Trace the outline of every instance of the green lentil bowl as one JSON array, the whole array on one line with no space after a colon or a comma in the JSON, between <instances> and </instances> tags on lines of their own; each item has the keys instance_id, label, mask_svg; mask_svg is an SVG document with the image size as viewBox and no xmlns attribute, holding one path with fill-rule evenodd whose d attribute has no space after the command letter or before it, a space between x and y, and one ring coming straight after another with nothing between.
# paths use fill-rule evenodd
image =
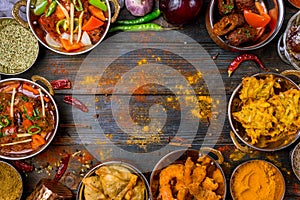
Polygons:
<instances>
[{"instance_id":1,"label":"green lentil bowl","mask_svg":"<svg viewBox=\"0 0 300 200\"><path fill-rule=\"evenodd\" d=\"M0 74L9 75L16 75L24 72L28 70L35 62L38 56L39 50L39 45L37 40L29 29L22 27L16 20L12 18L5 17L0 19Z\"/></svg>"}]
</instances>

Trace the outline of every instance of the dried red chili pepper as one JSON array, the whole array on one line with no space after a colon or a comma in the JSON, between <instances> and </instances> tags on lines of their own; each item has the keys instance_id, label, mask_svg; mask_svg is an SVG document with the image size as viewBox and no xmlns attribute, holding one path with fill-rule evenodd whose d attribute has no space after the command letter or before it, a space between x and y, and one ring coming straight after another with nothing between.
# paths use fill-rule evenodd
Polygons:
<instances>
[{"instance_id":1,"label":"dried red chili pepper","mask_svg":"<svg viewBox=\"0 0 300 200\"><path fill-rule=\"evenodd\" d=\"M54 181L58 182L61 178L65 172L67 168L69 162L70 156L69 154L63 158L59 167L55 175L54 180Z\"/></svg>"},{"instance_id":2,"label":"dried red chili pepper","mask_svg":"<svg viewBox=\"0 0 300 200\"><path fill-rule=\"evenodd\" d=\"M71 87L71 82L67 79L58 79L60 80L55 80L50 82L54 90L55 89L57 90L62 89L70 89Z\"/></svg>"},{"instance_id":3,"label":"dried red chili pepper","mask_svg":"<svg viewBox=\"0 0 300 200\"><path fill-rule=\"evenodd\" d=\"M34 167L31 165L22 161L12 161L12 164L18 169L25 172L30 172L34 170Z\"/></svg>"},{"instance_id":4,"label":"dried red chili pepper","mask_svg":"<svg viewBox=\"0 0 300 200\"><path fill-rule=\"evenodd\" d=\"M70 104L83 111L84 112L88 112L88 108L81 102L77 99L68 95L65 96L63 101L68 104Z\"/></svg>"},{"instance_id":5,"label":"dried red chili pepper","mask_svg":"<svg viewBox=\"0 0 300 200\"><path fill-rule=\"evenodd\" d=\"M256 55L252 54L245 53L245 54L240 55L235 58L231 63L228 68L228 76L230 77L233 71L237 69L240 64L244 61L255 61L260 67L262 69L265 71L268 71L268 69L264 66L262 62Z\"/></svg>"}]
</instances>

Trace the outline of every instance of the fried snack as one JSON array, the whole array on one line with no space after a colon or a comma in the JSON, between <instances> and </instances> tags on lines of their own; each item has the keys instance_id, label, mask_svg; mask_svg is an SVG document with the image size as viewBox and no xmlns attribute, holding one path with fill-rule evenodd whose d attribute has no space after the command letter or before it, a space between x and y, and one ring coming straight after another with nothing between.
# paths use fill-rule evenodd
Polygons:
<instances>
[{"instance_id":1,"label":"fried snack","mask_svg":"<svg viewBox=\"0 0 300 200\"><path fill-rule=\"evenodd\" d=\"M273 75L269 75L264 79L257 79L254 77L248 77L242 80L242 89L239 96L242 102L241 109L240 111L232 113L234 119L241 123L245 129L246 135L250 138L249 143L264 148L269 144L280 141L280 145L289 143L290 141L294 139L294 135L299 131L300 127L300 105L299 107L300 90L296 89L292 89L281 92L279 94L275 94L275 88L280 89L280 84L275 80Z\"/></svg>"},{"instance_id":2,"label":"fried snack","mask_svg":"<svg viewBox=\"0 0 300 200\"><path fill-rule=\"evenodd\" d=\"M84 196L86 200L113 200L111 199L118 200L145 200L146 187L143 181L136 175L126 168L122 166L118 165L110 165L108 166L103 166L96 170L95 175L88 177L84 178L82 182L85 185L84 190Z\"/></svg>"},{"instance_id":3,"label":"fried snack","mask_svg":"<svg viewBox=\"0 0 300 200\"><path fill-rule=\"evenodd\" d=\"M219 168L218 169L215 165L211 165L212 161L209 157L204 155L197 160L197 162L193 162L191 158L192 157L188 157L184 164L172 164L168 166L161 171L159 175L159 191L158 200L166 200L170 199L185 200L191 199L200 200L204 199L207 200L218 200L223 198L225 191L225 185L223 176Z\"/></svg>"},{"instance_id":4,"label":"fried snack","mask_svg":"<svg viewBox=\"0 0 300 200\"><path fill-rule=\"evenodd\" d=\"M238 27L239 27L245 24L245 20L242 14L228 14L230 15L225 16L213 26L213 31L216 35L221 36L225 35L234 30Z\"/></svg>"}]
</instances>

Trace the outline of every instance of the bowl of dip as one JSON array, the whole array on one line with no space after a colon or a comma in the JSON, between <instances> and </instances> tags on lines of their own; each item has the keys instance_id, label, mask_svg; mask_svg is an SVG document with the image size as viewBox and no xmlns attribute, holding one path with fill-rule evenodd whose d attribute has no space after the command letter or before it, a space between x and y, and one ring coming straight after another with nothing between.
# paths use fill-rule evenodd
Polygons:
<instances>
[{"instance_id":1,"label":"bowl of dip","mask_svg":"<svg viewBox=\"0 0 300 200\"><path fill-rule=\"evenodd\" d=\"M285 190L285 182L282 174L276 166L269 162L262 160L251 160L246 162L245 162L238 166L234 171L231 177L230 182L230 192L233 200L246 199L253 199L276 200L281 200L284 198Z\"/></svg>"},{"instance_id":2,"label":"bowl of dip","mask_svg":"<svg viewBox=\"0 0 300 200\"><path fill-rule=\"evenodd\" d=\"M3 200L17 200L21 199L23 191L23 185L22 178L19 172L10 164L6 162L2 161L0 161L0 185L1 183L0 192L0 199Z\"/></svg>"},{"instance_id":3,"label":"bowl of dip","mask_svg":"<svg viewBox=\"0 0 300 200\"><path fill-rule=\"evenodd\" d=\"M289 20L286 28L284 33L280 37L278 42L277 49L278 54L282 60L286 63L291 65L298 70L300 70L300 11L297 12L297 13L292 16Z\"/></svg>"}]
</instances>

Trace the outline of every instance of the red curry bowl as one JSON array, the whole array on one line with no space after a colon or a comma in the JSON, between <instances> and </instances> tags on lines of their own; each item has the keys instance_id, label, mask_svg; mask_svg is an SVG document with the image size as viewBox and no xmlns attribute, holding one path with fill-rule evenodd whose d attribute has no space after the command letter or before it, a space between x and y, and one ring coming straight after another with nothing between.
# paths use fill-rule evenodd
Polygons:
<instances>
[{"instance_id":1,"label":"red curry bowl","mask_svg":"<svg viewBox=\"0 0 300 200\"><path fill-rule=\"evenodd\" d=\"M50 83L42 77L36 75L32 77L33 81L21 78L13 78L2 80L0 82L0 119L1 117L0 126L0 158L10 160L15 160L26 159L34 156L46 149L53 139L57 131L59 122L59 115L57 106L52 96L54 93ZM40 85L35 82L39 80L43 82L49 89L49 92Z\"/></svg>"}]
</instances>

